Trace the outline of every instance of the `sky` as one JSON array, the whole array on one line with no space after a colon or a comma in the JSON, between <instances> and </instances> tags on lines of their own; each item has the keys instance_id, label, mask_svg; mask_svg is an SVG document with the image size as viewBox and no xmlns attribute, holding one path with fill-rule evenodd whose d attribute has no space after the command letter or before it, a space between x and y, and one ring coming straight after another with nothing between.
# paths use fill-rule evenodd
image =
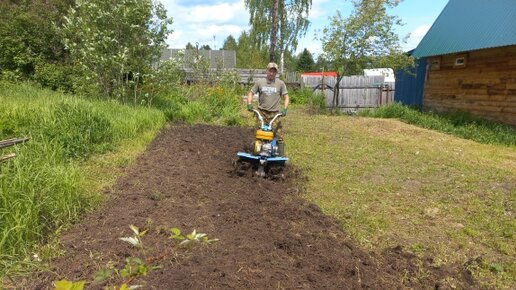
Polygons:
<instances>
[{"instance_id":1,"label":"sky","mask_svg":"<svg viewBox=\"0 0 516 290\"><path fill-rule=\"evenodd\" d=\"M221 49L225 39L231 34L237 40L242 31L249 31L249 14L245 8L244 0L161 0L167 11L168 17L173 17L173 23L171 27L173 31L169 36L166 41L169 48L184 48L189 41L194 47L197 42L200 46L208 44L212 49ZM407 51L416 47L446 5L449 0L403 0L397 7L388 11L389 14L400 17L404 25L395 29L401 39L411 34L405 43L401 43L402 48ZM335 15L338 9L344 17L348 16L352 8L350 1L342 0L312 0L312 8L309 14L310 26L304 37L300 39L296 53L302 52L305 47L314 55L318 55L322 52L320 41L315 39L329 23L329 18Z\"/></svg>"}]
</instances>

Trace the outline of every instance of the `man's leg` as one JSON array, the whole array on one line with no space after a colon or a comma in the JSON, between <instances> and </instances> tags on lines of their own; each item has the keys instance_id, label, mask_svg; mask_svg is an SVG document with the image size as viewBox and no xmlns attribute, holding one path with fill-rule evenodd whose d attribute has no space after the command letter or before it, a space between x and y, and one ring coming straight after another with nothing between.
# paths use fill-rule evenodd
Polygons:
<instances>
[{"instance_id":1,"label":"man's leg","mask_svg":"<svg viewBox=\"0 0 516 290\"><path fill-rule=\"evenodd\" d=\"M280 156L285 156L285 145L282 123L278 118L274 123L275 123L273 129L274 127L274 133L277 138L278 154Z\"/></svg>"}]
</instances>

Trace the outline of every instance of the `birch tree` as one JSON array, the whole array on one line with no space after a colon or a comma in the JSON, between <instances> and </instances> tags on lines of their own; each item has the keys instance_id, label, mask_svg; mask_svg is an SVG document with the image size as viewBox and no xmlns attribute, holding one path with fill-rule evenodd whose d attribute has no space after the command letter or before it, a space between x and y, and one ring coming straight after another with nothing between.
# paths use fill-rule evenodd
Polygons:
<instances>
[{"instance_id":1,"label":"birch tree","mask_svg":"<svg viewBox=\"0 0 516 290\"><path fill-rule=\"evenodd\" d=\"M292 52L296 50L298 42L298 38L304 36L309 25L308 15L312 5L312 0L245 0L245 4L250 13L251 36L260 46L269 45L269 61L277 61L278 54L277 49L278 47L281 54L287 51Z\"/></svg>"}]
</instances>

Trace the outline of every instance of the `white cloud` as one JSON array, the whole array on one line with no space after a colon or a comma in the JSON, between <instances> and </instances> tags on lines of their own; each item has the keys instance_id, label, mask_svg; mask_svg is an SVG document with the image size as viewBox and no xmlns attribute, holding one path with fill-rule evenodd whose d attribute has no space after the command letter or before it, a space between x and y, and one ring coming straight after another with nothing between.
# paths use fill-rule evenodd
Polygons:
<instances>
[{"instance_id":1,"label":"white cloud","mask_svg":"<svg viewBox=\"0 0 516 290\"><path fill-rule=\"evenodd\" d=\"M309 20L312 21L322 17L325 18L328 16L328 12L327 7L330 6L325 4L331 0L313 0L312 3L312 7L309 13Z\"/></svg>"},{"instance_id":2,"label":"white cloud","mask_svg":"<svg viewBox=\"0 0 516 290\"><path fill-rule=\"evenodd\" d=\"M172 48L184 48L188 42L194 45L197 43L219 49L222 45L224 40L230 35L237 38L243 30L247 30L249 17L244 4L244 0L208 1L202 1L166 0L162 2L167 10L168 17L172 17L174 21L172 28L175 31L167 38L167 44Z\"/></svg>"},{"instance_id":3,"label":"white cloud","mask_svg":"<svg viewBox=\"0 0 516 290\"><path fill-rule=\"evenodd\" d=\"M237 2L235 3L223 3L215 5L203 5L194 7L186 13L187 18L185 20L189 22L210 22L214 23L237 22L241 22L238 17L241 15L248 15L242 2Z\"/></svg>"},{"instance_id":4,"label":"white cloud","mask_svg":"<svg viewBox=\"0 0 516 290\"><path fill-rule=\"evenodd\" d=\"M429 24L424 24L419 26L409 33L411 34L407 40L407 43L403 44L403 49L406 51L416 48L419 43L426 34L430 28L432 26Z\"/></svg>"}]
</instances>

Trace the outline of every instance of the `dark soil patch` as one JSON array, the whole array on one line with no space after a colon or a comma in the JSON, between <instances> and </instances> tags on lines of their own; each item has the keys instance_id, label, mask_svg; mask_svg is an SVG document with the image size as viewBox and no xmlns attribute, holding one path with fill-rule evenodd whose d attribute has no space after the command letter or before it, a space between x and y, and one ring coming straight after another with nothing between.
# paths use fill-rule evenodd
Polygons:
<instances>
[{"instance_id":1,"label":"dark soil patch","mask_svg":"<svg viewBox=\"0 0 516 290\"><path fill-rule=\"evenodd\" d=\"M456 273L419 265L413 258L395 249L383 255L367 253L358 248L335 220L324 215L318 207L302 199L299 194L302 187L295 171L288 167L284 171L286 179L265 179L242 173L234 169L235 153L251 144L252 129L201 125L194 126L176 125L164 130L117 184L109 194L115 196L100 209L88 215L72 229L62 235L61 242L66 254L52 262L50 270L36 274L22 284L31 289L50 289L53 281L61 279L88 281L87 289L101 289L107 285L119 285L123 282L142 285L147 289L298 289L402 289L406 288L431 289L438 287L443 279ZM123 280L114 275L104 283L90 283L95 272L110 265L120 271L128 257L139 257L152 268L147 275ZM210 245L198 245L185 248L177 246L177 242L168 238L171 227L179 227L185 234L196 230L220 241ZM118 238L131 236L130 224L150 230L143 238L144 250L135 248ZM458 274L459 285L470 287L466 279Z\"/></svg>"}]
</instances>

